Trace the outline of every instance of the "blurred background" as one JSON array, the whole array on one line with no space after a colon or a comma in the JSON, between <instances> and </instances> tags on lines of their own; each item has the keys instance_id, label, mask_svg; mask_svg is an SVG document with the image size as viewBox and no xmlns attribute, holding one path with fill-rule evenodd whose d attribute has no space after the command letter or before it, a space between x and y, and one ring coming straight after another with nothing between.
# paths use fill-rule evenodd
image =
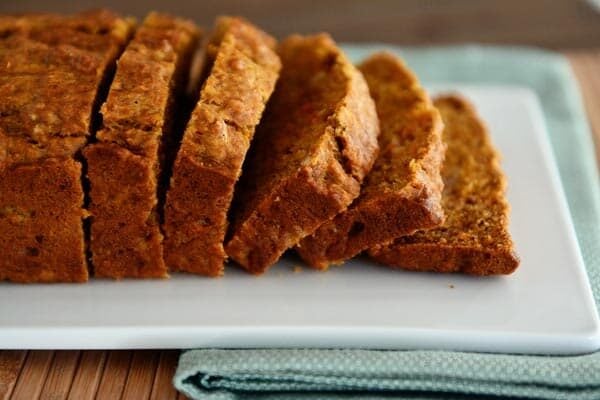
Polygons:
<instances>
[{"instance_id":1,"label":"blurred background","mask_svg":"<svg viewBox=\"0 0 600 400\"><path fill-rule=\"evenodd\" d=\"M0 13L16 13L34 11L71 12L89 8L106 7L141 18L149 10L165 11L190 18L205 27L209 27L217 14L241 14L280 38L291 33L307 33L325 30L331 33L337 41L383 42L407 45L446 44L469 42L534 45L554 49L600 48L600 0L440 0L436 1L430 0L323 0L319 1L293 0L212 0L205 1L181 0L162 1L156 0L79 0L75 1L55 0L0 0Z\"/></svg>"}]
</instances>

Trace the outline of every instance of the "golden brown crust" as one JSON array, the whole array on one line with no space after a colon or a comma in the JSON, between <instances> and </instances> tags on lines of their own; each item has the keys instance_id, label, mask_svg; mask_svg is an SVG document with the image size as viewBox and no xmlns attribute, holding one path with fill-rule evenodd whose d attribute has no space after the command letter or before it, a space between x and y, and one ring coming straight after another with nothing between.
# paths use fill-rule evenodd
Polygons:
<instances>
[{"instance_id":1,"label":"golden brown crust","mask_svg":"<svg viewBox=\"0 0 600 400\"><path fill-rule=\"evenodd\" d=\"M135 153L153 157L157 155L164 129L170 133L164 125L171 118L173 111L171 104L185 87L191 59L198 43L200 30L190 21L153 12L149 14L136 32L135 36L119 60L117 72L111 86L108 97L102 108L103 122L102 130L96 134L100 141L117 143Z\"/></svg>"},{"instance_id":2,"label":"golden brown crust","mask_svg":"<svg viewBox=\"0 0 600 400\"><path fill-rule=\"evenodd\" d=\"M104 66L96 56L71 47L55 48L20 37L6 39L0 45L0 90L3 94L0 99L0 162L29 162L49 157L71 157L81 148L86 141L91 123L91 110Z\"/></svg>"},{"instance_id":3,"label":"golden brown crust","mask_svg":"<svg viewBox=\"0 0 600 400\"><path fill-rule=\"evenodd\" d=\"M506 182L499 165L499 158L489 138L485 127L470 104L459 96L445 96L435 100L446 126L442 136L448 147L442 173L445 184L442 201L447 217L446 222L439 228L423 231L397 239L393 244L374 248L369 253L372 258L386 265L421 271L460 272L477 275L508 274L514 271L519 264L508 229L509 206L505 198Z\"/></svg>"},{"instance_id":4,"label":"golden brown crust","mask_svg":"<svg viewBox=\"0 0 600 400\"><path fill-rule=\"evenodd\" d=\"M96 104L100 86L129 36L132 27L124 20L110 13L99 11L95 13L85 13L72 16L40 15L7 18L11 22L0 22L0 29L8 33L0 41L0 100L0 162L29 162L50 157L72 157L86 142L92 123L92 109Z\"/></svg>"},{"instance_id":5,"label":"golden brown crust","mask_svg":"<svg viewBox=\"0 0 600 400\"><path fill-rule=\"evenodd\" d=\"M183 91L191 59L199 39L199 31L191 22L152 12L145 19L119 61L117 71L106 102L102 107L103 125L97 136L99 142L85 148L84 153L87 160L90 189L91 234L90 243L95 275L100 277L121 278L163 278L169 276L163 259L162 240L157 209L162 146L165 136L171 135L171 122L174 110L172 106Z\"/></svg>"},{"instance_id":6,"label":"golden brown crust","mask_svg":"<svg viewBox=\"0 0 600 400\"><path fill-rule=\"evenodd\" d=\"M82 282L87 280L88 274L84 252L84 239L82 221L84 216L83 203L83 193L81 185L81 164L72 160L47 159L32 164L0 166L0 255L0 280L8 280L18 282Z\"/></svg>"},{"instance_id":7,"label":"golden brown crust","mask_svg":"<svg viewBox=\"0 0 600 400\"><path fill-rule=\"evenodd\" d=\"M200 99L187 126L174 166L165 208L165 256L167 264L172 269L211 276L222 276L225 257L223 242L227 227L227 215L233 194L234 186L240 174L243 161L265 106L274 88L280 70L280 61L274 50L275 40L241 18L222 17L217 20L215 32L210 40L207 52L208 64L212 66L200 94Z\"/></svg>"},{"instance_id":8,"label":"golden brown crust","mask_svg":"<svg viewBox=\"0 0 600 400\"><path fill-rule=\"evenodd\" d=\"M396 57L387 53L378 53L366 60L359 68L364 75L375 103L381 126L381 134L379 138L380 154L362 186L360 195L347 210L321 225L314 234L302 240L296 249L300 255L307 263L316 268L325 269L331 264L339 264L369 247L388 242L400 236L439 225L444 220L441 204L442 183L440 169L445 150L441 138L443 124L438 112L412 72Z\"/></svg>"},{"instance_id":9,"label":"golden brown crust","mask_svg":"<svg viewBox=\"0 0 600 400\"><path fill-rule=\"evenodd\" d=\"M0 141L0 210L0 234L4 244L0 249L3 259L0 263L0 279L24 282L85 281L88 275L84 250L83 217L83 191L81 181L81 165L73 158L85 143L92 130L92 118L107 75L128 38L132 28L131 23L109 12L98 11L68 16L42 14L0 18Z\"/></svg>"},{"instance_id":10,"label":"golden brown crust","mask_svg":"<svg viewBox=\"0 0 600 400\"><path fill-rule=\"evenodd\" d=\"M376 158L379 127L374 105L363 77L349 61L329 36L322 34L308 37L292 36L280 44L279 53L283 63L282 75L259 128L245 168L236 202L238 207L233 218L231 237L226 246L227 254L251 273L262 273L280 257L285 250L295 245L305 236L312 233L322 223L346 208L359 193L361 183Z\"/></svg>"},{"instance_id":11,"label":"golden brown crust","mask_svg":"<svg viewBox=\"0 0 600 400\"><path fill-rule=\"evenodd\" d=\"M67 46L73 47L91 53L96 53L112 60L120 54L119 48L125 43L131 34L134 20L121 17L117 14L107 9L95 9L71 15L64 15L48 13L34 13L18 15L10 15L0 16L0 34L3 38L14 36L27 37L34 41L56 48Z\"/></svg>"}]
</instances>

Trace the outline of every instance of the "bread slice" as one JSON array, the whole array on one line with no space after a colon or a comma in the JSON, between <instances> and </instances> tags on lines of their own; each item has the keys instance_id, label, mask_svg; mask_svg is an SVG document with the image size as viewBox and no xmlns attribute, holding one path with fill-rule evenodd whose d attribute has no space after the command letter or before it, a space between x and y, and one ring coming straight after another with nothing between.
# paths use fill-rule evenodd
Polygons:
<instances>
[{"instance_id":1,"label":"bread slice","mask_svg":"<svg viewBox=\"0 0 600 400\"><path fill-rule=\"evenodd\" d=\"M0 255L0 279L22 282L80 282L88 279L83 226L82 221L86 214L83 208L84 197L81 179L81 165L77 160L79 152L94 129L94 117L115 61L130 36L132 23L110 12L101 10L69 16L46 14L0 18L0 139Z\"/></svg>"},{"instance_id":2,"label":"bread slice","mask_svg":"<svg viewBox=\"0 0 600 400\"><path fill-rule=\"evenodd\" d=\"M321 225L314 234L303 239L296 248L301 257L310 265L319 269L325 269L331 264L338 264L375 245L386 243L400 236L437 226L444 220L441 204L442 183L440 169L445 150L441 138L443 126L440 116L415 76L400 59L389 53L377 53L364 62L359 68L364 75L375 103L381 126L381 134L379 138L380 154L362 186L360 195L347 210Z\"/></svg>"},{"instance_id":3,"label":"bread slice","mask_svg":"<svg viewBox=\"0 0 600 400\"><path fill-rule=\"evenodd\" d=\"M379 126L374 105L363 77L327 34L306 37L292 36L280 44L279 51L283 64L282 75L255 139L238 191L230 238L226 246L227 254L248 271L257 274L261 273L278 260L285 250L295 245L304 237L314 232L317 227L343 210L358 196L361 183L373 164L378 151L377 140Z\"/></svg>"},{"instance_id":4,"label":"bread slice","mask_svg":"<svg viewBox=\"0 0 600 400\"><path fill-rule=\"evenodd\" d=\"M435 104L440 111L445 124L443 138L447 145L447 153L442 173L445 184L442 202L447 218L443 226L427 231L422 231L397 239L393 244L374 248L369 253L372 258L386 265L419 271L458 272L477 275L508 274L514 271L519 264L508 229L509 206L505 198L506 180L500 169L498 154L492 145L485 127L470 104L459 96L446 96L435 99Z\"/></svg>"},{"instance_id":5,"label":"bread slice","mask_svg":"<svg viewBox=\"0 0 600 400\"><path fill-rule=\"evenodd\" d=\"M164 211L165 255L167 264L171 269L210 276L222 276L225 257L223 242L227 227L227 215L233 195L234 187L240 175L243 162L258 123L279 75L280 61L274 50L275 40L242 18L222 17L217 20L215 29L207 48L205 64L208 76L201 90L200 99L193 112L175 160Z\"/></svg>"},{"instance_id":6,"label":"bread slice","mask_svg":"<svg viewBox=\"0 0 600 400\"><path fill-rule=\"evenodd\" d=\"M174 134L172 130L176 101L182 97L187 81L190 65L199 40L199 30L192 22L153 12L146 17L120 59L106 103L102 107L103 122L101 130L97 133L98 142L86 147L84 151L90 188L91 237L90 246L95 275L99 277L122 278L160 278L169 276L163 258L162 237L157 209L159 188L165 141Z\"/></svg>"}]
</instances>

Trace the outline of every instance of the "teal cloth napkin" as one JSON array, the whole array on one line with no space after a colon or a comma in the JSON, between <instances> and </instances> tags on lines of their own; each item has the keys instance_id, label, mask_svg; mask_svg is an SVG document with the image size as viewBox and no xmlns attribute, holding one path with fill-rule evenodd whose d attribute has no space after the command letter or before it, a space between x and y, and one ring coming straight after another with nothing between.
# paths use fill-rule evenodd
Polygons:
<instances>
[{"instance_id":1,"label":"teal cloth napkin","mask_svg":"<svg viewBox=\"0 0 600 400\"><path fill-rule=\"evenodd\" d=\"M429 399L501 396L540 399L600 399L600 352L577 356L535 356L488 354L440 351L398 351L290 349L237 350L202 349L182 353L174 380L175 387L191 398L213 400L264 399L392 399L396 398ZM405 49L376 45L349 45L344 47L353 60L358 61L375 50L388 50L400 54L424 83L446 82L502 84L526 86L534 90L540 98L552 144L597 305L600 305L600 185L592 141L578 87L567 60L558 54L527 48L469 46L420 49Z\"/></svg>"}]
</instances>

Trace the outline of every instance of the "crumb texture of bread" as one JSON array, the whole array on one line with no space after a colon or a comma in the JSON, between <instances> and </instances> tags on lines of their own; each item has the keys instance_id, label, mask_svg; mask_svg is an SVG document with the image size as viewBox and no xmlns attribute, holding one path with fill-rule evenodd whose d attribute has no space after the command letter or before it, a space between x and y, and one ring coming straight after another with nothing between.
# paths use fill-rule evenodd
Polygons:
<instances>
[{"instance_id":1,"label":"crumb texture of bread","mask_svg":"<svg viewBox=\"0 0 600 400\"><path fill-rule=\"evenodd\" d=\"M192 22L153 12L148 15L140 26L118 62L117 70L106 101L102 107L102 127L97 133L97 142L85 148L84 155L87 161L87 174L90 186L90 203L91 225L90 246L95 276L118 279L125 278L164 278L169 275L164 262L159 217L157 209L159 184L162 165L163 144L172 133L175 104L183 94L192 58L196 49L200 34L199 30Z\"/></svg>"},{"instance_id":2,"label":"crumb texture of bread","mask_svg":"<svg viewBox=\"0 0 600 400\"><path fill-rule=\"evenodd\" d=\"M442 139L443 124L439 113L414 75L399 58L388 53L377 53L358 66L366 80L375 103L381 127L379 142L380 151L373 167L363 182L360 195L347 210L321 225L315 233L302 240L296 249L300 256L310 265L319 269L325 269L331 264L339 264L372 246L387 243L396 238L423 229L436 228L443 220L443 211L441 205L441 195L443 187L440 170L445 151Z\"/></svg>"},{"instance_id":3,"label":"crumb texture of bread","mask_svg":"<svg viewBox=\"0 0 600 400\"><path fill-rule=\"evenodd\" d=\"M86 267L84 239L81 220L85 216L83 208L83 192L81 184L81 165L72 159L47 159L31 164L17 164L0 168L0 230L2 239L0 243L0 280L9 280L17 282L82 282L88 280L88 272Z\"/></svg>"},{"instance_id":4,"label":"crumb texture of bread","mask_svg":"<svg viewBox=\"0 0 600 400\"><path fill-rule=\"evenodd\" d=\"M164 211L165 257L168 267L174 270L210 276L222 276L224 268L225 255L223 244L227 228L227 216L233 196L235 184L240 175L243 162L266 104L274 89L281 67L281 63L275 51L276 43L274 39L242 18L232 17L219 17L206 49L206 60L208 74L200 93L200 99L192 113L175 160Z\"/></svg>"},{"instance_id":5,"label":"crumb texture of bread","mask_svg":"<svg viewBox=\"0 0 600 400\"><path fill-rule=\"evenodd\" d=\"M470 103L458 96L450 95L437 98L434 103L439 110L445 123L443 139L447 144L447 154L442 170L442 176L445 183L442 202L446 215L446 221L441 227L396 239L393 243L371 249L369 253L374 260L389 266L421 271L456 272L477 275L509 274L517 268L519 263L508 229L509 207L505 197L506 181L500 167L498 154L492 144L485 126Z\"/></svg>"},{"instance_id":6,"label":"crumb texture of bread","mask_svg":"<svg viewBox=\"0 0 600 400\"><path fill-rule=\"evenodd\" d=\"M227 254L250 273L260 274L279 259L286 249L293 247L304 237L314 232L320 225L342 211L358 196L361 183L375 161L378 149L379 124L373 101L369 94L367 84L362 76L327 34L310 36L291 36L281 43L278 50L283 66L281 76L257 133L236 192L236 207L232 215L232 224L226 248Z\"/></svg>"},{"instance_id":7,"label":"crumb texture of bread","mask_svg":"<svg viewBox=\"0 0 600 400\"><path fill-rule=\"evenodd\" d=\"M84 241L83 220L86 214L83 208L82 168L76 157L92 132L95 111L116 59L130 36L133 23L109 11L99 10L67 16L48 14L33 14L0 17L0 154L0 236L4 239L0 252L0 279L24 282L79 282L87 280L88 275Z\"/></svg>"}]
</instances>

